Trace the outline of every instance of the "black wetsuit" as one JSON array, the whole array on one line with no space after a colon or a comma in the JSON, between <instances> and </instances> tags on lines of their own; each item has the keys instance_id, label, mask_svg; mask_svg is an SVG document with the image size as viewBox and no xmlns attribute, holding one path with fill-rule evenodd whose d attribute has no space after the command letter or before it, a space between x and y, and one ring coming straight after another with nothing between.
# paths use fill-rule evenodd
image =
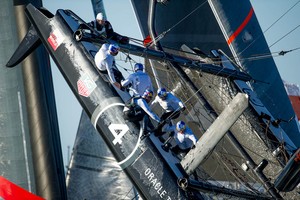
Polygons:
<instances>
[{"instance_id":1,"label":"black wetsuit","mask_svg":"<svg viewBox=\"0 0 300 200\"><path fill-rule=\"evenodd\" d=\"M105 28L105 34L106 39L110 39L118 42L124 44L128 44L129 42L129 38L121 35L115 32L114 31L112 27L112 26L109 21L105 21L104 24L105 25L98 24L96 20L92 21L88 24L88 25L92 27L98 31L98 32L103 33Z\"/></svg>"}]
</instances>

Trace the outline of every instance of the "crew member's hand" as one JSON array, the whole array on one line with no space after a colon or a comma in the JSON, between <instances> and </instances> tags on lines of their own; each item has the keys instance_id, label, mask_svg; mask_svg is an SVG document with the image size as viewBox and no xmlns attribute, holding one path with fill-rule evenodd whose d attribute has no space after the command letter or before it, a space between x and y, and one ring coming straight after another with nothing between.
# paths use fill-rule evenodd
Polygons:
<instances>
[{"instance_id":1,"label":"crew member's hand","mask_svg":"<svg viewBox=\"0 0 300 200\"><path fill-rule=\"evenodd\" d=\"M118 88L121 89L121 87L120 83L116 82L112 83Z\"/></svg>"}]
</instances>

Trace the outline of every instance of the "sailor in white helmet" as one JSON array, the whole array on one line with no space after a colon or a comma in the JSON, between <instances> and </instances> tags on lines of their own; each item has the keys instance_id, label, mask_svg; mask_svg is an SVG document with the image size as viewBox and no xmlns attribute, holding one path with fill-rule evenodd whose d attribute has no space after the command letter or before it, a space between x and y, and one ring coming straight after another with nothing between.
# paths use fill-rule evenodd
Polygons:
<instances>
[{"instance_id":1,"label":"sailor in white helmet","mask_svg":"<svg viewBox=\"0 0 300 200\"><path fill-rule=\"evenodd\" d=\"M106 18L106 16L102 12L98 13L95 20L94 20L87 24L92 27L98 31L104 38L113 40L119 42L123 44L128 44L129 42L129 38L121 35L115 32L114 32L113 28L111 24Z\"/></svg>"},{"instance_id":2,"label":"sailor in white helmet","mask_svg":"<svg viewBox=\"0 0 300 200\"><path fill-rule=\"evenodd\" d=\"M120 83L123 78L123 76L121 72L119 71L115 65L115 61L114 56L116 56L118 53L120 48L119 47L117 44L109 44L105 43L105 45L104 43L96 54L94 58L95 63L98 69L103 73L107 73L109 77L111 82L118 88L121 89L121 87Z\"/></svg>"},{"instance_id":3,"label":"sailor in white helmet","mask_svg":"<svg viewBox=\"0 0 300 200\"><path fill-rule=\"evenodd\" d=\"M153 88L151 79L148 74L143 71L144 70L144 66L140 63L136 63L134 67L134 73L129 75L127 79L123 80L121 83L122 86L126 88L126 87L130 87L130 89L133 93L133 96L137 95L142 96L145 90L147 89L153 91Z\"/></svg>"},{"instance_id":4,"label":"sailor in white helmet","mask_svg":"<svg viewBox=\"0 0 300 200\"><path fill-rule=\"evenodd\" d=\"M98 13L95 20L92 21L88 24L92 27L98 31L102 36L106 38L110 38L114 35L114 31L109 21L107 21L106 16L102 13Z\"/></svg>"}]
</instances>

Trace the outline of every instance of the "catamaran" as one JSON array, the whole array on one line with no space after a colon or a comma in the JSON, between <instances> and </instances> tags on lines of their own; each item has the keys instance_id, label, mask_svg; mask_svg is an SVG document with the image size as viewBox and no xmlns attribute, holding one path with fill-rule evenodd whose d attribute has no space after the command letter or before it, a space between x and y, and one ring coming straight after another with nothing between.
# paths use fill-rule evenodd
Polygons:
<instances>
[{"instance_id":1,"label":"catamaran","mask_svg":"<svg viewBox=\"0 0 300 200\"><path fill-rule=\"evenodd\" d=\"M104 140L116 159L119 165L129 177L143 199L205 199L214 197L229 198L262 199L291 199L298 195L295 188L299 182L299 157L298 142L289 134L288 129L281 127L283 118L274 117L271 108L266 106L262 95L260 91L264 81L248 70L243 70L244 63L237 62L223 50L211 46L209 53L204 53L202 46L200 50L187 43L180 43L177 49L166 48L155 38L154 17L156 4L153 0L149 7L149 33L153 41L148 45L119 44L123 53L129 55L137 55L151 60L152 64L151 72L155 80L175 93L187 104L187 111L182 117L194 131L198 139L197 146L186 155L180 156L174 154L164 148L164 143L152 134L147 137L142 137L145 127L126 121L123 117L123 108L130 95L125 91L120 90L112 85L106 75L99 72L94 63L94 56L102 44L114 42L103 37L72 11L59 9L55 15L43 8L36 8L30 4L25 9L32 26L28 33L8 63L7 67L12 67L19 63L38 46L42 44L45 46L94 126ZM235 37L228 41L233 44ZM252 83L262 83L254 87ZM252 13L251 8L248 17Z\"/></svg>"}]
</instances>

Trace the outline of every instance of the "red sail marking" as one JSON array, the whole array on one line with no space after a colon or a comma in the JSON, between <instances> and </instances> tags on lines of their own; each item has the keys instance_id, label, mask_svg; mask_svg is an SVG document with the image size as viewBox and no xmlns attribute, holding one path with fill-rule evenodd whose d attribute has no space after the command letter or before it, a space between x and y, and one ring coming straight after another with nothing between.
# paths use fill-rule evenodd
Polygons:
<instances>
[{"instance_id":1,"label":"red sail marking","mask_svg":"<svg viewBox=\"0 0 300 200\"><path fill-rule=\"evenodd\" d=\"M244 21L242 23L235 32L231 35L227 41L228 45L230 45L245 27L247 25L251 18L254 12L253 8L251 8L251 9Z\"/></svg>"},{"instance_id":2,"label":"red sail marking","mask_svg":"<svg viewBox=\"0 0 300 200\"><path fill-rule=\"evenodd\" d=\"M5 177L0 176L0 197L6 200L17 200L15 199L22 200L44 200L44 199L40 197L29 192L13 183L4 178Z\"/></svg>"}]
</instances>

